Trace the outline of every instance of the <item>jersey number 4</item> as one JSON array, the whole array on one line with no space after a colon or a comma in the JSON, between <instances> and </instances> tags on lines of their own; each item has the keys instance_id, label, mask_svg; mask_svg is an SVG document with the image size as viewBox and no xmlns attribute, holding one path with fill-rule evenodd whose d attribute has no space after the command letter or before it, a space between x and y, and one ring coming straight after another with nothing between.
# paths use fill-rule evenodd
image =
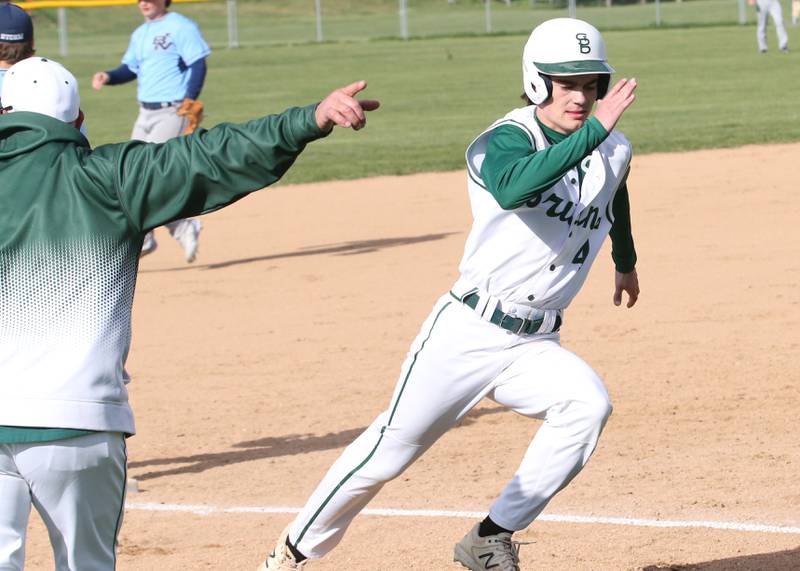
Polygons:
<instances>
[{"instance_id":1,"label":"jersey number 4","mask_svg":"<svg viewBox=\"0 0 800 571\"><path fill-rule=\"evenodd\" d=\"M572 261L573 264L583 264L586 260L589 254L590 250L590 244L588 239L574 257Z\"/></svg>"}]
</instances>

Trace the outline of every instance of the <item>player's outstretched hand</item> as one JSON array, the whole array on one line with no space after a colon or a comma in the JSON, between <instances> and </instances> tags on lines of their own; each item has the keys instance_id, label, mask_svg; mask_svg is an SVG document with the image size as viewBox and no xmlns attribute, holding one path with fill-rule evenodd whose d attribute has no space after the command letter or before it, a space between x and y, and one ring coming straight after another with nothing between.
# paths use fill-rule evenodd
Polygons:
<instances>
[{"instance_id":1,"label":"player's outstretched hand","mask_svg":"<svg viewBox=\"0 0 800 571\"><path fill-rule=\"evenodd\" d=\"M635 98L634 92L637 86L636 78L630 79L622 79L613 86L603 98L602 100L598 100L596 109L595 116L609 133L614 127L626 109L634 102Z\"/></svg>"},{"instance_id":2,"label":"player's outstretched hand","mask_svg":"<svg viewBox=\"0 0 800 571\"><path fill-rule=\"evenodd\" d=\"M100 71L94 74L92 78L92 85L93 89L98 90L102 89L102 87L108 83L109 77L108 73Z\"/></svg>"},{"instance_id":3,"label":"player's outstretched hand","mask_svg":"<svg viewBox=\"0 0 800 571\"><path fill-rule=\"evenodd\" d=\"M613 301L615 306L621 305L623 291L628 293L628 301L625 307L630 308L634 306L638 299L640 292L637 273L635 269L632 272L626 273L615 272L615 291Z\"/></svg>"},{"instance_id":4,"label":"player's outstretched hand","mask_svg":"<svg viewBox=\"0 0 800 571\"><path fill-rule=\"evenodd\" d=\"M352 128L357 131L366 125L366 117L365 112L377 109L380 104L378 100L357 100L353 97L359 92L365 89L367 85L366 81L361 80L336 90L327 96L316 108L315 116L317 124L323 132L328 132L336 125L346 128Z\"/></svg>"}]
</instances>

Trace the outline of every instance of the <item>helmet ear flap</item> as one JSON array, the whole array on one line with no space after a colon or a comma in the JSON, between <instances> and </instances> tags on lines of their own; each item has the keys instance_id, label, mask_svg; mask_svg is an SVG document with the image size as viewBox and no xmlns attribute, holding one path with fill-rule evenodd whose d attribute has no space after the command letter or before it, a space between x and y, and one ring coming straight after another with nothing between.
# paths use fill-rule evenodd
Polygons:
<instances>
[{"instance_id":1,"label":"helmet ear flap","mask_svg":"<svg viewBox=\"0 0 800 571\"><path fill-rule=\"evenodd\" d=\"M597 99L603 99L607 93L609 88L611 75L609 74L599 74L597 82Z\"/></svg>"},{"instance_id":2,"label":"helmet ear flap","mask_svg":"<svg viewBox=\"0 0 800 571\"><path fill-rule=\"evenodd\" d=\"M539 73L532 74L532 89L534 97L529 97L534 105L539 105L548 100L552 94L552 81L549 76Z\"/></svg>"}]
</instances>

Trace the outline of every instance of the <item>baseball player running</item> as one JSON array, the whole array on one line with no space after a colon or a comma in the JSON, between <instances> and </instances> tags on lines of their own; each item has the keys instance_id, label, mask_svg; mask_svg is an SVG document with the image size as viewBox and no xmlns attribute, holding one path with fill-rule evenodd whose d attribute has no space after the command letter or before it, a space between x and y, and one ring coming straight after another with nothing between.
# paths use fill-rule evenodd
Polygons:
<instances>
[{"instance_id":1,"label":"baseball player running","mask_svg":"<svg viewBox=\"0 0 800 571\"><path fill-rule=\"evenodd\" d=\"M92 87L98 91L105 85L116 85L138 80L137 93L140 109L130 138L149 142L160 143L183 134L191 134L202 118L202 105L198 99L206 76L206 58L211 52L197 25L191 20L180 14L167 11L172 0L139 0L138 6L146 22L134 31L120 66L113 70L97 72L92 79ZM170 233L183 247L186 261L190 263L196 259L199 234L203 225L199 220L183 219L166 224ZM151 231L144 240L142 256L152 252L158 247L154 235Z\"/></svg>"},{"instance_id":2,"label":"baseball player running","mask_svg":"<svg viewBox=\"0 0 800 571\"><path fill-rule=\"evenodd\" d=\"M767 18L771 17L775 26L778 42L779 50L784 53L788 53L788 36L784 25L782 8L779 0L748 0L750 5L756 6L757 16L757 42L760 53L766 53L768 50L767 35Z\"/></svg>"},{"instance_id":3,"label":"baseball player running","mask_svg":"<svg viewBox=\"0 0 800 571\"><path fill-rule=\"evenodd\" d=\"M134 141L91 149L78 128L82 120L75 76L53 61L34 56L9 68L1 94L4 106L0 120L0 395L0 570L23 570L26 533L31 506L38 510L51 538L57 571L112 571L116 565L115 545L122 518L126 479L126 438L136 431L128 399L125 363L130 345L131 311L142 242L148 230L177 219L217 210L280 179L308 143L325 136L335 124L360 130L366 120L364 111L377 108L378 102L354 100L353 96L367 86L361 81L333 92L320 103L239 124L227 124L155 145Z\"/></svg>"},{"instance_id":4,"label":"baseball player running","mask_svg":"<svg viewBox=\"0 0 800 571\"><path fill-rule=\"evenodd\" d=\"M455 285L438 300L410 349L388 407L338 458L260 568L270 571L300 569L308 559L321 558L337 545L351 522L388 480L397 477L485 396L524 416L544 420L514 476L495 501L485 519L474 526L455 547L454 560L471 570L519 570L518 546L511 534L529 526L551 499L577 475L591 456L612 407L599 375L579 357L561 346L558 337L567 306L579 291L607 234L611 234L616 274L613 302L619 306L626 291L628 308L636 303L639 293L626 183L632 148L614 126L633 101L637 81L624 79L608 90L612 68L607 62L605 45L598 29L580 20L561 18L544 22L533 30L523 52L524 107L509 112L475 139L466 150L467 182L474 220Z\"/></svg>"}]
</instances>

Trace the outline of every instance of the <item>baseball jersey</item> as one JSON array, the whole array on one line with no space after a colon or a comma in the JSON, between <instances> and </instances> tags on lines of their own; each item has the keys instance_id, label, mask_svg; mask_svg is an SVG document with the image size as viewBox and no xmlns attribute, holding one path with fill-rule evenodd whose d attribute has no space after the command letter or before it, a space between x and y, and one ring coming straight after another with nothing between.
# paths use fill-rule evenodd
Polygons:
<instances>
[{"instance_id":1,"label":"baseball jersey","mask_svg":"<svg viewBox=\"0 0 800 571\"><path fill-rule=\"evenodd\" d=\"M2 92L2 86L4 77L7 71L7 69L5 68L0 68L0 92Z\"/></svg>"},{"instance_id":2,"label":"baseball jersey","mask_svg":"<svg viewBox=\"0 0 800 571\"><path fill-rule=\"evenodd\" d=\"M536 119L550 145L546 150L533 152L527 137L522 130L512 124L500 126L493 130L481 171L489 190L495 194L496 198L502 195L506 201L513 200L517 207L528 201L537 193L548 189L556 179L564 175L565 165L582 164L583 160L608 134L597 118L588 119L585 129L576 136L560 133L546 126ZM616 270L621 273L629 273L635 269L636 255L631 228L630 209L627 182L623 182L615 193L612 205L613 222L609 234L612 244L612 256ZM524 168L515 168L513 173L508 177L508 164L522 157L526 158ZM578 169L578 184L582 186L585 170L582 165Z\"/></svg>"},{"instance_id":3,"label":"baseball jersey","mask_svg":"<svg viewBox=\"0 0 800 571\"><path fill-rule=\"evenodd\" d=\"M211 52L198 27L193 21L178 13L170 12L161 18L143 24L134 31L122 60L138 77L137 99L142 102L166 102L182 100L186 94L189 78L188 67L202 58L207 57Z\"/></svg>"},{"instance_id":4,"label":"baseball jersey","mask_svg":"<svg viewBox=\"0 0 800 571\"><path fill-rule=\"evenodd\" d=\"M131 340L131 311L141 245L146 232L173 220L214 211L279 180L309 142L323 136L315 122L315 104L241 124L225 124L157 145L134 141L91 149L84 137L72 126L41 114L20 112L0 115L0 300L0 427L43 427L135 433L135 426L126 386L129 380L124 368Z\"/></svg>"},{"instance_id":5,"label":"baseball jersey","mask_svg":"<svg viewBox=\"0 0 800 571\"><path fill-rule=\"evenodd\" d=\"M466 152L468 187L474 221L460 266L461 278L454 288L455 293L477 287L504 302L543 309L565 309L580 289L597 254L614 221L612 205L615 195L627 176L632 151L628 142L620 132L607 133L596 119L591 119L565 142L584 141L575 147L576 154L568 164L556 165L552 178L541 188L532 190L523 202L514 201L501 205L493 194L489 192L481 170L493 130L506 124L520 129L527 139L532 152L546 151L551 145L535 117L535 105L512 111L471 142ZM585 171L581 177L577 169Z\"/></svg>"}]
</instances>

